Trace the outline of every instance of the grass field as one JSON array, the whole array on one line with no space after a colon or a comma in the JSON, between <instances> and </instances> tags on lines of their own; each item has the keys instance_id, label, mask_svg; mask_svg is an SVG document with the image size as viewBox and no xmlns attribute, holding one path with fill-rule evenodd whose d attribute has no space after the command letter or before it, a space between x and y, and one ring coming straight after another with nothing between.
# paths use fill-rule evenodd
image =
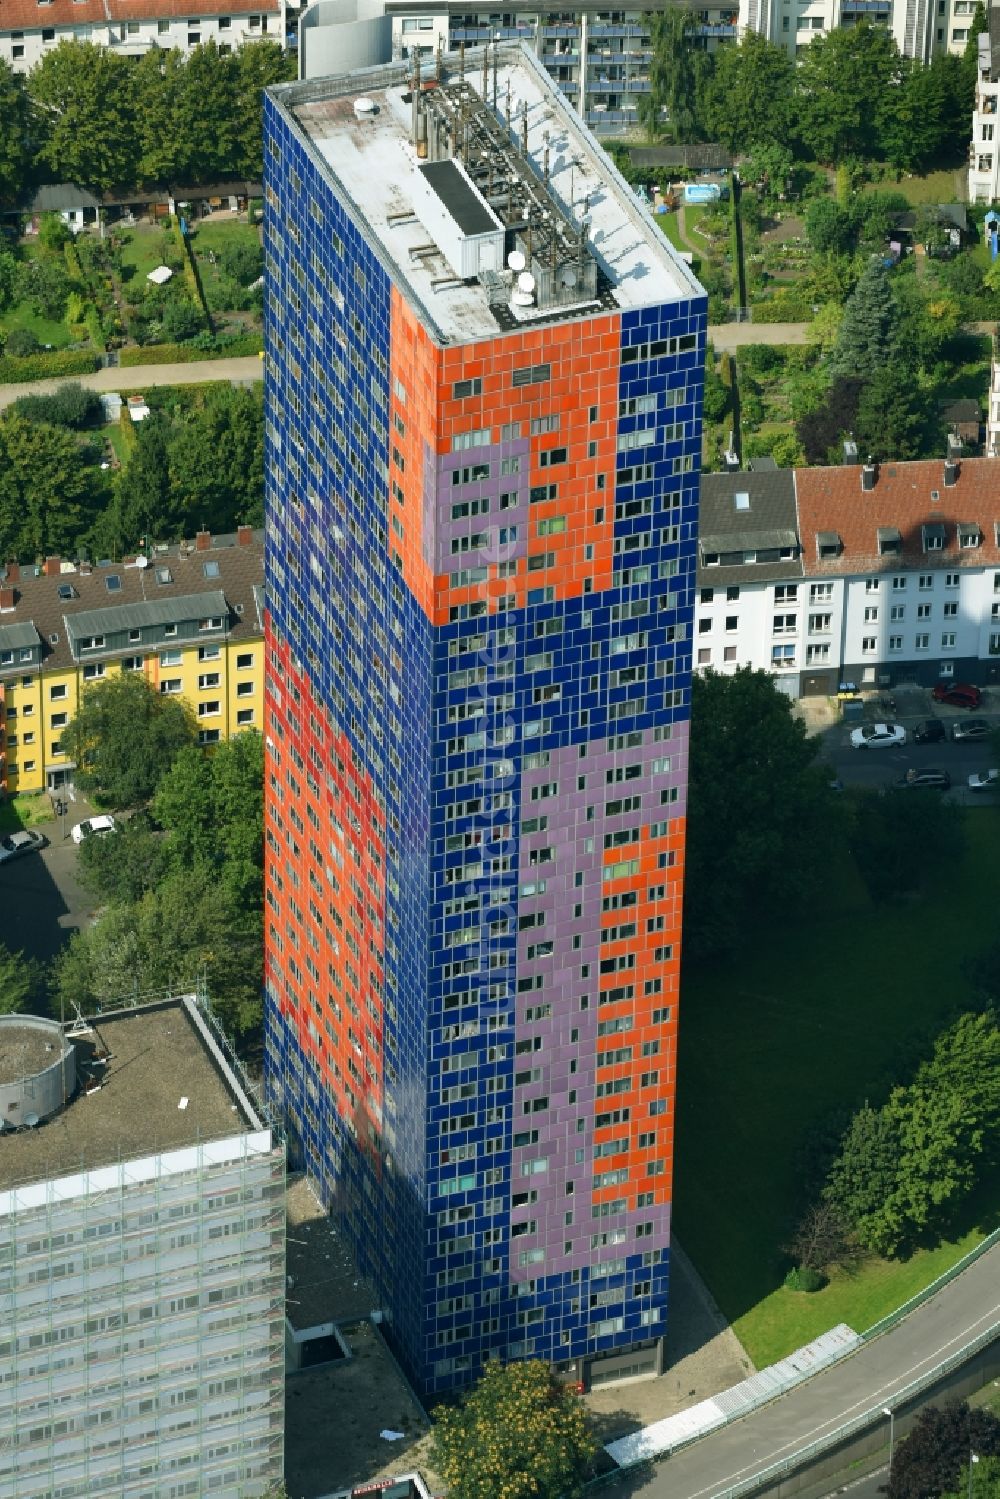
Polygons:
<instances>
[{"instance_id":1,"label":"grass field","mask_svg":"<svg viewBox=\"0 0 1000 1499\"><path fill-rule=\"evenodd\" d=\"M35 825L53 821L53 814L48 797L43 795L20 795L0 804L0 833L12 832Z\"/></svg>"},{"instance_id":2,"label":"grass field","mask_svg":"<svg viewBox=\"0 0 1000 1499\"><path fill-rule=\"evenodd\" d=\"M801 1200L796 1178L797 1151L804 1134L838 1108L882 1100L890 1084L908 1073L929 1042L969 997L969 982L958 952L988 946L995 932L995 893L1000 875L1000 810L982 808L967 818L968 845L963 867L935 881L920 904L873 909L851 866L832 870L824 912L813 924L790 923L729 967L686 975L680 1045L674 1225L678 1236L757 1366L766 1365L843 1319L860 1332L926 1285L1000 1222L1000 1180L968 1210L953 1242L915 1254L904 1263L871 1262L812 1296L785 1291L781 1283L789 1262L778 1247L787 1239Z\"/></svg>"},{"instance_id":3,"label":"grass field","mask_svg":"<svg viewBox=\"0 0 1000 1499\"><path fill-rule=\"evenodd\" d=\"M891 178L884 181L865 185L862 191L898 191L915 207L925 204L948 203L966 200L967 167L957 166L927 173L922 175L904 176L897 182Z\"/></svg>"},{"instance_id":4,"label":"grass field","mask_svg":"<svg viewBox=\"0 0 1000 1499\"><path fill-rule=\"evenodd\" d=\"M127 285L136 287L133 296L142 289L139 285L149 273L163 262L164 237L167 232L164 226L150 226L133 226L121 234L123 269L132 267L133 275ZM171 248L176 248L175 240Z\"/></svg>"}]
</instances>

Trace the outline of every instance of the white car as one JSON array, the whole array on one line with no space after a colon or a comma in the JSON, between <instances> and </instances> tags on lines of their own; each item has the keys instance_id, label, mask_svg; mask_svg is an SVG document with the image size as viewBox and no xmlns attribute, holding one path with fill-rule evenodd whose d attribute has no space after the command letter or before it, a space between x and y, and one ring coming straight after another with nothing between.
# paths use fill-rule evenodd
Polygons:
<instances>
[{"instance_id":1,"label":"white car","mask_svg":"<svg viewBox=\"0 0 1000 1499\"><path fill-rule=\"evenodd\" d=\"M1000 769L995 768L974 772L968 776L968 787L970 791L976 792L1000 789Z\"/></svg>"},{"instance_id":2,"label":"white car","mask_svg":"<svg viewBox=\"0 0 1000 1499\"><path fill-rule=\"evenodd\" d=\"M907 732L903 726L890 723L877 723L864 725L852 731L849 739L853 749L872 749L900 747L907 743Z\"/></svg>"},{"instance_id":3,"label":"white car","mask_svg":"<svg viewBox=\"0 0 1000 1499\"><path fill-rule=\"evenodd\" d=\"M112 815L99 815L74 826L71 832L72 841L78 845L91 836L108 834L117 831L117 825Z\"/></svg>"}]
</instances>

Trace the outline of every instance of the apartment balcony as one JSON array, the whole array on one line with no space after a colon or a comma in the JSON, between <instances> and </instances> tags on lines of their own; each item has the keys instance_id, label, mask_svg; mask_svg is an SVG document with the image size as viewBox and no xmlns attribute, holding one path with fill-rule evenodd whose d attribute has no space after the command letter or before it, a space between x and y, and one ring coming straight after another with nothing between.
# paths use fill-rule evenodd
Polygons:
<instances>
[{"instance_id":1,"label":"apartment balcony","mask_svg":"<svg viewBox=\"0 0 1000 1499\"><path fill-rule=\"evenodd\" d=\"M998 101L996 95L983 95L977 100L976 111L977 114L987 116L996 116L998 109Z\"/></svg>"},{"instance_id":2,"label":"apartment balcony","mask_svg":"<svg viewBox=\"0 0 1000 1499\"><path fill-rule=\"evenodd\" d=\"M578 50L573 50L562 52L549 50L540 53L540 60L546 67L559 66L577 66L580 61L580 54Z\"/></svg>"},{"instance_id":3,"label":"apartment balcony","mask_svg":"<svg viewBox=\"0 0 1000 1499\"><path fill-rule=\"evenodd\" d=\"M578 25L567 24L563 25L542 25L541 34L544 39L578 39L580 35L580 29Z\"/></svg>"},{"instance_id":4,"label":"apartment balcony","mask_svg":"<svg viewBox=\"0 0 1000 1499\"><path fill-rule=\"evenodd\" d=\"M702 24L693 28L695 35L704 38L733 38L737 37L738 27L734 24Z\"/></svg>"},{"instance_id":5,"label":"apartment balcony","mask_svg":"<svg viewBox=\"0 0 1000 1499\"><path fill-rule=\"evenodd\" d=\"M887 17L891 11L891 0L842 0L841 10L843 15Z\"/></svg>"},{"instance_id":6,"label":"apartment balcony","mask_svg":"<svg viewBox=\"0 0 1000 1499\"><path fill-rule=\"evenodd\" d=\"M607 37L634 37L649 40L649 30L638 24L595 24L589 27L589 34L594 37L602 38Z\"/></svg>"},{"instance_id":7,"label":"apartment balcony","mask_svg":"<svg viewBox=\"0 0 1000 1499\"><path fill-rule=\"evenodd\" d=\"M644 78L605 79L587 79L587 92L593 95L610 94L620 94L631 95L650 92L651 85L648 79Z\"/></svg>"},{"instance_id":8,"label":"apartment balcony","mask_svg":"<svg viewBox=\"0 0 1000 1499\"><path fill-rule=\"evenodd\" d=\"M502 39L522 39L531 40L536 32L534 26L521 26L513 27L455 27L450 30L450 41L479 42L490 41L498 36Z\"/></svg>"}]
</instances>

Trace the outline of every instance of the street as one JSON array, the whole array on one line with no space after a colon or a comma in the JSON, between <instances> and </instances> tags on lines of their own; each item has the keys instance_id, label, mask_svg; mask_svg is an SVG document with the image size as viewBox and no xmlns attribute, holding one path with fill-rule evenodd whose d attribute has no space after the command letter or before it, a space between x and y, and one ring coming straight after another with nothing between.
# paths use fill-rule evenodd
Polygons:
<instances>
[{"instance_id":1,"label":"street","mask_svg":"<svg viewBox=\"0 0 1000 1499\"><path fill-rule=\"evenodd\" d=\"M66 818L35 825L50 841L47 848L0 866L0 940L7 948L44 962L50 961L68 941L72 931L85 925L98 903L98 899L81 885L78 878L78 850L69 837L69 831L74 824L92 815L94 810L79 798L69 804Z\"/></svg>"}]
</instances>

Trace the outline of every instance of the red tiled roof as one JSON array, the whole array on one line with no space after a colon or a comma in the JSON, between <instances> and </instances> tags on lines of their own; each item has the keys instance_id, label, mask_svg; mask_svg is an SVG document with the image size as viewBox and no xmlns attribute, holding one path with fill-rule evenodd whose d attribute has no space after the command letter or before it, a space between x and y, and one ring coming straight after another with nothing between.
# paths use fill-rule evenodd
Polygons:
<instances>
[{"instance_id":1,"label":"red tiled roof","mask_svg":"<svg viewBox=\"0 0 1000 1499\"><path fill-rule=\"evenodd\" d=\"M1000 459L966 458L957 463L958 477L953 486L946 486L944 459L878 465L873 489L863 490L861 466L798 469L795 473L798 520L805 575L894 572L902 567L927 569L974 567L1000 563L996 526L1000 521ZM820 533L837 533L842 545L838 557L820 560L816 536ZM878 528L899 529L901 546L898 553L879 555ZM939 549L925 550L924 526L944 526L944 545ZM980 536L978 546L959 547L958 526L977 526Z\"/></svg>"},{"instance_id":2,"label":"red tiled roof","mask_svg":"<svg viewBox=\"0 0 1000 1499\"><path fill-rule=\"evenodd\" d=\"M0 0L0 33L46 28L57 28L101 23L114 24L128 20L154 20L184 17L197 18L232 15L278 14L279 0L54 0L47 4L39 4L37 0Z\"/></svg>"}]
</instances>

